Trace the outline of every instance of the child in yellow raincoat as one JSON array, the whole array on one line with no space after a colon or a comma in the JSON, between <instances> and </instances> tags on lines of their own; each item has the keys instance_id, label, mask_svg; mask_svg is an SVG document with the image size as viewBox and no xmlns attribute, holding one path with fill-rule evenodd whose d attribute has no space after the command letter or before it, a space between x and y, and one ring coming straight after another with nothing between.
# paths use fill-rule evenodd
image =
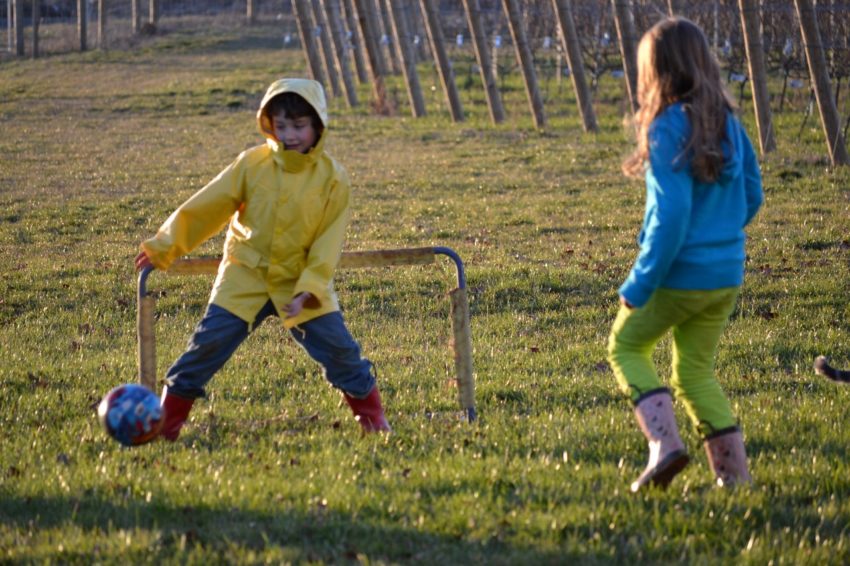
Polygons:
<instances>
[{"instance_id":1,"label":"child in yellow raincoat","mask_svg":"<svg viewBox=\"0 0 850 566\"><path fill-rule=\"evenodd\" d=\"M389 431L371 364L345 326L331 281L341 253L350 214L350 183L345 169L324 151L328 118L324 91L319 83L306 79L279 79L268 88L257 114L259 128L267 143L244 151L212 181L182 204L165 222L154 237L143 242L134 262L138 270L151 266L165 271L176 258L188 253L228 225L223 256L205 314L192 335L187 349L168 370L161 400L166 417L161 435L168 440L176 440L196 398L205 396L205 386L254 328L270 315L280 316L296 341L322 366L326 379L341 392L365 431Z\"/></svg>"}]
</instances>

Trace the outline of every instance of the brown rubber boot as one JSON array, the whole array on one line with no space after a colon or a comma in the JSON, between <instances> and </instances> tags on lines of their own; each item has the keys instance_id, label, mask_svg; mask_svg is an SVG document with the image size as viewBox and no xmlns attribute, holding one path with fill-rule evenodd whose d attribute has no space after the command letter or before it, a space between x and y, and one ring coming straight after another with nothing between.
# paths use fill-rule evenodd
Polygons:
<instances>
[{"instance_id":1,"label":"brown rubber boot","mask_svg":"<svg viewBox=\"0 0 850 566\"><path fill-rule=\"evenodd\" d=\"M720 486L728 486L751 483L752 479L748 470L746 452L741 431L736 426L706 437L704 444L710 466L716 477L716 483Z\"/></svg>"},{"instance_id":2,"label":"brown rubber boot","mask_svg":"<svg viewBox=\"0 0 850 566\"><path fill-rule=\"evenodd\" d=\"M639 399L635 406L635 414L640 427L648 441L649 449L649 459L646 469L631 485L631 491L636 492L648 484L666 488L677 474L682 471L689 461L689 457L678 432L672 405L672 398L668 390L664 388L650 392Z\"/></svg>"}]
</instances>

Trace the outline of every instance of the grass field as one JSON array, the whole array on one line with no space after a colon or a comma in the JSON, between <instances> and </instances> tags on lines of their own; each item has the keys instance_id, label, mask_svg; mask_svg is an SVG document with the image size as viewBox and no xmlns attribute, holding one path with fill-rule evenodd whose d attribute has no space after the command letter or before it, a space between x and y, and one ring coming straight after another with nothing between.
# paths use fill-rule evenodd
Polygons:
<instances>
[{"instance_id":1,"label":"grass field","mask_svg":"<svg viewBox=\"0 0 850 566\"><path fill-rule=\"evenodd\" d=\"M517 76L506 78L502 87L509 120L491 127L477 81L461 91L469 120L452 125L431 68L421 67L430 116L414 121L398 78L389 84L400 110L396 117L371 116L367 104L352 112L334 98L329 151L349 169L356 201L347 250L443 245L456 249L468 266L479 422L458 420L448 313L454 270L444 259L433 266L339 272L337 286L351 329L377 367L393 435L362 437L345 404L277 323L265 323L214 380L178 442L123 449L100 429L93 407L112 386L136 380L135 285L132 260L140 240L152 234L169 213L244 149L260 142L253 116L264 89L274 78L305 73L301 53L281 50L275 27L173 31L140 43L133 51L90 52L0 63L0 502L0 563L556 563L845 564L850 562L850 390L813 375L812 360L821 352L850 367L850 171L829 169L822 131L813 117L802 130L799 110L775 115L780 149L762 163L767 203L750 229L747 281L718 356L718 376L732 400L746 436L755 486L728 491L714 488L699 438L676 408L694 462L667 491L630 495L627 485L645 464L645 444L605 361L605 340L616 311L616 290L634 259L644 188L619 174L619 161L631 146L622 126L621 85L608 78L596 97L601 133L582 134L569 83L545 82L550 128L535 132ZM203 310L211 279L153 274L149 285L158 298L159 374L179 354ZM657 355L662 373L669 374L668 341ZM220 236L197 253L217 254ZM743 116L756 138L748 100Z\"/></svg>"}]
</instances>

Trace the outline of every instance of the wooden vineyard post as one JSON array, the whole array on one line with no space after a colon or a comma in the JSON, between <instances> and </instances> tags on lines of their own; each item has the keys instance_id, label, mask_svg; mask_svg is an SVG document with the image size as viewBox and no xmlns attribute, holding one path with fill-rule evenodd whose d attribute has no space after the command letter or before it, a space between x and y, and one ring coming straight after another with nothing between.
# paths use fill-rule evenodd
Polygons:
<instances>
[{"instance_id":1,"label":"wooden vineyard post","mask_svg":"<svg viewBox=\"0 0 850 566\"><path fill-rule=\"evenodd\" d=\"M39 57L39 25L41 17L41 0L32 0L32 58L34 59Z\"/></svg>"},{"instance_id":2,"label":"wooden vineyard post","mask_svg":"<svg viewBox=\"0 0 850 566\"><path fill-rule=\"evenodd\" d=\"M327 23L329 27L328 31L331 38L335 56L335 61L342 79L342 84L349 109L358 106L357 92L346 51L346 39L341 21L339 0L321 0L322 7L325 13Z\"/></svg>"},{"instance_id":3,"label":"wooden vineyard post","mask_svg":"<svg viewBox=\"0 0 850 566\"><path fill-rule=\"evenodd\" d=\"M521 14L518 0L503 0L503 5L508 18L509 25L518 63L522 69L526 90L536 129L543 129L546 125L546 117L534 67L533 55L529 46Z\"/></svg>"},{"instance_id":4,"label":"wooden vineyard post","mask_svg":"<svg viewBox=\"0 0 850 566\"><path fill-rule=\"evenodd\" d=\"M419 0L429 41L445 96L454 123L464 121L464 114L455 79L454 73L446 52L443 34L439 19L439 15L436 0Z\"/></svg>"},{"instance_id":5,"label":"wooden vineyard post","mask_svg":"<svg viewBox=\"0 0 850 566\"><path fill-rule=\"evenodd\" d=\"M397 75L402 73L401 64L399 60L400 53L394 37L392 18L390 13L389 0L377 0L376 21L378 33L379 46L385 41L389 62L393 75Z\"/></svg>"},{"instance_id":6,"label":"wooden vineyard post","mask_svg":"<svg viewBox=\"0 0 850 566\"><path fill-rule=\"evenodd\" d=\"M359 84L365 84L369 81L367 66L364 55L365 46L357 22L357 16L353 4L353 0L344 0L346 26L350 35L350 43L353 54Z\"/></svg>"},{"instance_id":7,"label":"wooden vineyard post","mask_svg":"<svg viewBox=\"0 0 850 566\"><path fill-rule=\"evenodd\" d=\"M367 61L370 67L374 67L374 72L383 77L390 74L387 62L380 43L381 36L379 16L375 4L375 0L354 0L354 4L360 30L366 47ZM366 35L366 28L371 35Z\"/></svg>"},{"instance_id":8,"label":"wooden vineyard post","mask_svg":"<svg viewBox=\"0 0 850 566\"><path fill-rule=\"evenodd\" d=\"M553 0L555 10L559 21L564 50L566 54L578 106L581 114L584 131L589 132L596 132L598 128L592 102L592 97L585 78L581 49L572 13L571 0Z\"/></svg>"},{"instance_id":9,"label":"wooden vineyard post","mask_svg":"<svg viewBox=\"0 0 850 566\"><path fill-rule=\"evenodd\" d=\"M406 84L413 116L418 118L426 115L425 101L423 96L416 66L416 55L413 49L413 39L408 26L408 21L405 11L409 10L410 6L409 2L401 2L397 0L390 2L390 8L395 45L398 47L398 53L401 59L402 69Z\"/></svg>"},{"instance_id":10,"label":"wooden vineyard post","mask_svg":"<svg viewBox=\"0 0 850 566\"><path fill-rule=\"evenodd\" d=\"M107 0L98 0L98 49L103 50L107 49L106 40L106 30L107 16L106 12L107 8Z\"/></svg>"},{"instance_id":11,"label":"wooden vineyard post","mask_svg":"<svg viewBox=\"0 0 850 566\"><path fill-rule=\"evenodd\" d=\"M131 25L133 34L137 34L141 28L141 8L140 4L141 0L131 0Z\"/></svg>"},{"instance_id":12,"label":"wooden vineyard post","mask_svg":"<svg viewBox=\"0 0 850 566\"><path fill-rule=\"evenodd\" d=\"M849 165L848 156L842 132L840 128L838 111L832 94L828 70L823 47L813 7L811 0L794 0L795 5L800 24L811 80L813 84L822 124L826 137L832 165Z\"/></svg>"},{"instance_id":13,"label":"wooden vineyard post","mask_svg":"<svg viewBox=\"0 0 850 566\"><path fill-rule=\"evenodd\" d=\"M17 56L21 57L25 56L24 30L24 0L13 0L12 8L13 8L14 29L15 43L15 52Z\"/></svg>"},{"instance_id":14,"label":"wooden vineyard post","mask_svg":"<svg viewBox=\"0 0 850 566\"><path fill-rule=\"evenodd\" d=\"M484 87L491 119L494 124L498 124L504 121L505 113L495 76L492 72L492 63L486 35L481 18L481 10L479 0L463 0L464 7L472 39L477 62Z\"/></svg>"},{"instance_id":15,"label":"wooden vineyard post","mask_svg":"<svg viewBox=\"0 0 850 566\"><path fill-rule=\"evenodd\" d=\"M420 24L421 12L419 12L418 3L414 0L411 6L406 2L402 5L406 8L403 12L407 22L407 26L411 35L414 46L414 52L417 62L428 61L431 57L428 51L427 43L426 39L422 33Z\"/></svg>"},{"instance_id":16,"label":"wooden vineyard post","mask_svg":"<svg viewBox=\"0 0 850 566\"><path fill-rule=\"evenodd\" d=\"M773 130L767 81L767 74L764 60L763 45L759 28L759 3L755 0L739 0L739 8L746 52L748 60L752 94L759 136L759 143L762 154L768 153L776 149L776 144Z\"/></svg>"},{"instance_id":17,"label":"wooden vineyard post","mask_svg":"<svg viewBox=\"0 0 850 566\"><path fill-rule=\"evenodd\" d=\"M313 27L314 35L318 37L318 42L322 55L322 59L324 67L333 96L337 97L343 94L339 75L335 61L334 49L332 45L332 38L322 9L320 5L320 0L308 0L310 5L313 17Z\"/></svg>"},{"instance_id":18,"label":"wooden vineyard post","mask_svg":"<svg viewBox=\"0 0 850 566\"><path fill-rule=\"evenodd\" d=\"M383 115L389 115L394 112L389 103L383 79L385 69L375 28L375 17L373 0L354 0L362 38L366 47L367 56L371 76L373 97L373 106L376 112Z\"/></svg>"},{"instance_id":19,"label":"wooden vineyard post","mask_svg":"<svg viewBox=\"0 0 850 566\"><path fill-rule=\"evenodd\" d=\"M77 32L79 44L79 48L81 52L87 50L87 4L86 0L77 0Z\"/></svg>"},{"instance_id":20,"label":"wooden vineyard post","mask_svg":"<svg viewBox=\"0 0 850 566\"><path fill-rule=\"evenodd\" d=\"M292 0L292 4L301 42L308 64L310 72L312 78L320 83L325 84L325 79L319 54L312 28L312 23L309 14L309 7L306 0Z\"/></svg>"},{"instance_id":21,"label":"wooden vineyard post","mask_svg":"<svg viewBox=\"0 0 850 566\"><path fill-rule=\"evenodd\" d=\"M637 77L636 34L631 4L630 0L612 0L614 4L614 13L620 48L623 68L625 75L630 106L632 114L637 112L639 105L637 98Z\"/></svg>"}]
</instances>

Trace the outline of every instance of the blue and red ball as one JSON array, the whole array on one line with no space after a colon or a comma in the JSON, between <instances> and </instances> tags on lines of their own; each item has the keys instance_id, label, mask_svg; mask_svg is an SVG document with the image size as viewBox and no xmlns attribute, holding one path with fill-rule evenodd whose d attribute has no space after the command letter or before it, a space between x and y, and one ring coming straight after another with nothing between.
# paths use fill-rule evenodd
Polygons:
<instances>
[{"instance_id":1,"label":"blue and red ball","mask_svg":"<svg viewBox=\"0 0 850 566\"><path fill-rule=\"evenodd\" d=\"M103 399L98 407L98 417L102 425L108 434L124 446L136 446L149 442L158 436L165 419L165 415L157 395L142 385L134 384L124 384L113 388Z\"/></svg>"}]
</instances>

